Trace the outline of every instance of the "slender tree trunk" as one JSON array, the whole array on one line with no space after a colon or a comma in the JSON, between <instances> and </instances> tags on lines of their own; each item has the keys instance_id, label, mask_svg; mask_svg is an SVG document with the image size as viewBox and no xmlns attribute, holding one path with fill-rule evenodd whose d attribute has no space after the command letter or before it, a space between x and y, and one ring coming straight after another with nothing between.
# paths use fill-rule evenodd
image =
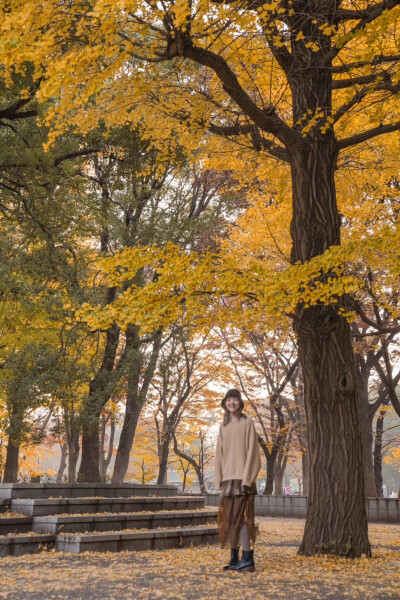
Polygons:
<instances>
[{"instance_id":1,"label":"slender tree trunk","mask_svg":"<svg viewBox=\"0 0 400 600\"><path fill-rule=\"evenodd\" d=\"M100 463L100 473L102 481L106 483L107 477L107 471L112 457L114 444L115 430L115 422L113 418L109 417L110 428L109 441L107 455L105 455L105 449L106 429L108 421L103 415L102 422L101 436L100 449L100 454L99 459Z\"/></svg>"},{"instance_id":2,"label":"slender tree trunk","mask_svg":"<svg viewBox=\"0 0 400 600\"><path fill-rule=\"evenodd\" d=\"M64 472L67 465L68 446L66 442L63 442L60 444L61 448L61 458L56 480L57 483L61 483L63 479Z\"/></svg>"},{"instance_id":3,"label":"slender tree trunk","mask_svg":"<svg viewBox=\"0 0 400 600\"><path fill-rule=\"evenodd\" d=\"M378 497L383 497L383 485L382 462L382 442L384 423L385 414L385 410L381 410L377 419L375 435L375 440L373 456L374 458L374 471L376 490Z\"/></svg>"},{"instance_id":4,"label":"slender tree trunk","mask_svg":"<svg viewBox=\"0 0 400 600\"><path fill-rule=\"evenodd\" d=\"M298 306L294 322L304 380L304 396L307 424L310 478L306 524L303 539L299 550L301 554L331 553L347 557L370 556L371 551L369 546L360 426L359 405L352 342L349 324L339 313L340 307L346 307L346 299L338 299L337 305ZM322 253L330 246L340 244L339 216L336 201L334 175L338 149L329 132L323 138L312 143L309 139L293 151L291 158L293 194L293 217L291 228L293 243L292 260L305 262Z\"/></svg>"},{"instance_id":5,"label":"slender tree trunk","mask_svg":"<svg viewBox=\"0 0 400 600\"><path fill-rule=\"evenodd\" d=\"M125 477L129 464L129 460L134 438L142 407L139 403L127 402L126 409L118 447L118 449L112 477L112 483L122 483Z\"/></svg>"},{"instance_id":6,"label":"slender tree trunk","mask_svg":"<svg viewBox=\"0 0 400 600\"><path fill-rule=\"evenodd\" d=\"M186 469L184 472L182 484L182 492L184 492L186 487L187 473Z\"/></svg>"},{"instance_id":7,"label":"slender tree trunk","mask_svg":"<svg viewBox=\"0 0 400 600\"><path fill-rule=\"evenodd\" d=\"M303 452L301 457L302 461L302 469L303 489L302 491L303 495L308 496L309 490L309 474L308 455L307 451Z\"/></svg>"},{"instance_id":8,"label":"slender tree trunk","mask_svg":"<svg viewBox=\"0 0 400 600\"><path fill-rule=\"evenodd\" d=\"M107 332L106 344L101 367L92 380L89 389L89 394L84 405L82 413L82 455L78 478L80 482L96 483L101 481L99 462L99 421L102 410L110 398L117 382L117 375L115 372L114 366L119 340L120 329L114 324Z\"/></svg>"},{"instance_id":9,"label":"slender tree trunk","mask_svg":"<svg viewBox=\"0 0 400 600\"><path fill-rule=\"evenodd\" d=\"M266 483L263 495L272 495L273 493L274 484L275 468L275 464L277 456L276 452L269 453L264 450L264 454L266 459Z\"/></svg>"},{"instance_id":10,"label":"slender tree trunk","mask_svg":"<svg viewBox=\"0 0 400 600\"><path fill-rule=\"evenodd\" d=\"M286 444L283 445L282 450L278 455L275 467L274 486L274 494L278 496L283 495L283 480L287 465L288 456L288 452L290 447L291 439L291 435L289 435L289 438Z\"/></svg>"},{"instance_id":11,"label":"slender tree trunk","mask_svg":"<svg viewBox=\"0 0 400 600\"><path fill-rule=\"evenodd\" d=\"M6 458L5 466L4 470L3 483L16 483L18 478L19 458L20 444L12 441L11 435L8 440Z\"/></svg>"},{"instance_id":12,"label":"slender tree trunk","mask_svg":"<svg viewBox=\"0 0 400 600\"><path fill-rule=\"evenodd\" d=\"M177 440L174 432L171 437L173 437L174 449L175 454L189 463L194 469L196 473L198 480L200 488L202 494L207 494L207 490L204 481L202 470L200 464L197 463L193 457L186 454L178 448Z\"/></svg>"},{"instance_id":13,"label":"slender tree trunk","mask_svg":"<svg viewBox=\"0 0 400 600\"><path fill-rule=\"evenodd\" d=\"M282 496L283 494L283 482L284 472L280 472L275 474L274 483L274 495L277 496Z\"/></svg>"},{"instance_id":14,"label":"slender tree trunk","mask_svg":"<svg viewBox=\"0 0 400 600\"><path fill-rule=\"evenodd\" d=\"M139 328L134 326L130 326L127 331L127 344L129 344L129 354L127 359L129 372L125 415L118 446L113 475L111 481L118 484L123 482L125 476L129 465L129 459L139 418L143 407L146 401L148 391L151 380L154 374L161 345L161 332L157 333L154 342L150 358L144 374L141 388L140 382L143 359L140 349L141 343L139 336Z\"/></svg>"},{"instance_id":15,"label":"slender tree trunk","mask_svg":"<svg viewBox=\"0 0 400 600\"><path fill-rule=\"evenodd\" d=\"M19 464L20 441L21 437L21 429L23 425L24 413L14 407L12 401L10 402L9 417L9 425L7 430L8 438L3 480L4 483L16 483L18 478Z\"/></svg>"},{"instance_id":16,"label":"slender tree trunk","mask_svg":"<svg viewBox=\"0 0 400 600\"><path fill-rule=\"evenodd\" d=\"M369 371L363 364L360 358L356 356L357 366L357 383L359 392L360 408L360 417L361 437L365 485L365 493L367 497L376 497L376 492L373 459L373 433L372 424L373 418L369 414L369 397L368 393Z\"/></svg>"},{"instance_id":17,"label":"slender tree trunk","mask_svg":"<svg viewBox=\"0 0 400 600\"><path fill-rule=\"evenodd\" d=\"M80 434L79 431L80 430L72 429L67 433L68 453L68 471L67 477L68 483L76 483L76 468L80 450L79 439Z\"/></svg>"},{"instance_id":18,"label":"slender tree trunk","mask_svg":"<svg viewBox=\"0 0 400 600\"><path fill-rule=\"evenodd\" d=\"M142 484L145 484L145 464L143 459L142 462L141 466L142 470Z\"/></svg>"},{"instance_id":19,"label":"slender tree trunk","mask_svg":"<svg viewBox=\"0 0 400 600\"><path fill-rule=\"evenodd\" d=\"M169 452L170 438L168 434L161 445L159 452L159 471L157 480L157 484L163 484L167 483L167 473Z\"/></svg>"}]
</instances>

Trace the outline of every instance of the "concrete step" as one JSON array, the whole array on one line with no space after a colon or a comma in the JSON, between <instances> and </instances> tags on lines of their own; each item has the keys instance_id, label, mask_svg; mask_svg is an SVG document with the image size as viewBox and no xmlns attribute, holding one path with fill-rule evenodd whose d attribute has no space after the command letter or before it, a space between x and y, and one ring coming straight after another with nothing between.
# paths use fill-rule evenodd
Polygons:
<instances>
[{"instance_id":1,"label":"concrete step","mask_svg":"<svg viewBox=\"0 0 400 600\"><path fill-rule=\"evenodd\" d=\"M15 517L0 516L0 536L8 535L14 533L22 533L32 531L33 522L33 518L26 516Z\"/></svg>"},{"instance_id":2,"label":"concrete step","mask_svg":"<svg viewBox=\"0 0 400 600\"><path fill-rule=\"evenodd\" d=\"M163 496L176 496L178 493L178 486L174 484L142 484L130 483L115 485L117 484L71 484L41 483L34 484L20 483L11 483L9 484L0 484L0 510L1 512L2 501L6 506L13 499L35 499L56 498L60 497L65 498L96 497L118 498L137 496Z\"/></svg>"},{"instance_id":3,"label":"concrete step","mask_svg":"<svg viewBox=\"0 0 400 600\"><path fill-rule=\"evenodd\" d=\"M192 509L204 508L204 497L200 496L184 497L177 496L165 497L155 497L109 498L66 498L44 499L13 499L11 502L11 510L19 514L33 517L40 516L56 515L68 513L68 514L117 513L125 513L145 511L162 511Z\"/></svg>"},{"instance_id":4,"label":"concrete step","mask_svg":"<svg viewBox=\"0 0 400 600\"><path fill-rule=\"evenodd\" d=\"M194 510L145 513L90 514L85 515L51 516L36 516L33 520L33 531L39 533L59 534L64 533L117 531L128 529L153 529L163 527L178 527L203 525L216 522L218 512L216 508L206 510Z\"/></svg>"},{"instance_id":5,"label":"concrete step","mask_svg":"<svg viewBox=\"0 0 400 600\"><path fill-rule=\"evenodd\" d=\"M55 539L55 535L41 534L32 534L27 535L0 536L0 557L13 556L18 556L26 554L38 553L42 551L48 550L54 547Z\"/></svg>"},{"instance_id":6,"label":"concrete step","mask_svg":"<svg viewBox=\"0 0 400 600\"><path fill-rule=\"evenodd\" d=\"M56 547L58 551L71 553L94 552L116 552L130 550L138 551L187 547L206 544L214 544L218 542L218 526L200 526L162 530L152 530L133 532L85 534L80 535L68 534L61 534L56 536Z\"/></svg>"}]
</instances>

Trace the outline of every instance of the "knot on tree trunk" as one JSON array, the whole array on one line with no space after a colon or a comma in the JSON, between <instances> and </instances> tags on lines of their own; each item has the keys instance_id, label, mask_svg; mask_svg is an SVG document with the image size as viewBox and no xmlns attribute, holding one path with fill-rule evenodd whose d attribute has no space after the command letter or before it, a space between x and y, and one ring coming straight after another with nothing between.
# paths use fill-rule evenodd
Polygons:
<instances>
[{"instance_id":1,"label":"knot on tree trunk","mask_svg":"<svg viewBox=\"0 0 400 600\"><path fill-rule=\"evenodd\" d=\"M355 387L355 378L353 374L350 370L346 370L340 374L338 378L337 385L338 391L342 393L345 392L350 392L354 391Z\"/></svg>"}]
</instances>

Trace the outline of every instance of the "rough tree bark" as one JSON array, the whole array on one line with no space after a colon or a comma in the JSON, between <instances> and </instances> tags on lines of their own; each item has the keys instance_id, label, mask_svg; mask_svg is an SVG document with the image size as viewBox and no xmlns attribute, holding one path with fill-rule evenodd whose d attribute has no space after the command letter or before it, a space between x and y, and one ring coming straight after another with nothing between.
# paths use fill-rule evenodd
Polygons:
<instances>
[{"instance_id":1,"label":"rough tree bark","mask_svg":"<svg viewBox=\"0 0 400 600\"><path fill-rule=\"evenodd\" d=\"M341 298L336 305L324 306L298 307L294 325L298 337L299 353L303 371L305 408L308 428L309 480L308 508L304 536L299 550L300 554L331 553L352 557L371 554L368 538L358 396L356 385L356 375L349 323L339 313L340 307L346 307L346 298ZM305 142L291 154L294 215L291 228L293 243L292 259L304 262L323 252L330 246L340 244L339 216L336 201L334 175L338 149L332 135L326 134L323 139ZM315 90L319 106L325 106L322 90L330 89L329 81L321 81L321 89ZM335 498L335 502L330 502L328 498Z\"/></svg>"},{"instance_id":2,"label":"rough tree bark","mask_svg":"<svg viewBox=\"0 0 400 600\"><path fill-rule=\"evenodd\" d=\"M351 557L370 555L362 457L359 406L352 341L349 323L339 313L340 308L347 307L346 298L338 298L336 304L306 307L302 303L298 306L294 320L304 380L304 396L307 425L309 461L309 487L307 517L304 534L299 550L300 554L331 553ZM292 247L292 261L304 263L323 253L331 246L340 245L340 219L336 199L335 176L339 147L332 129L323 133L317 128L314 135L310 135L287 147L291 169L293 204L293 217L291 225ZM320 34L308 16L299 17L298 27L307 38L315 38L320 48L313 59L305 55L304 46L292 37L292 57L300 72L289 77L293 101L293 123L300 123L303 115L322 107L329 115L332 110L332 72L326 63L331 51L331 41ZM312 5L319 18L331 20L336 2Z\"/></svg>"}]
</instances>

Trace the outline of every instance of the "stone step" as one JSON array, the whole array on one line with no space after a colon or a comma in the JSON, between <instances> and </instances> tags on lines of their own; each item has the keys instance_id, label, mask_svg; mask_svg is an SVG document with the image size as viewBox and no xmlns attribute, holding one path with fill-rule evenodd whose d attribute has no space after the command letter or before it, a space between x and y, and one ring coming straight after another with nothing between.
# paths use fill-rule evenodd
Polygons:
<instances>
[{"instance_id":1,"label":"stone step","mask_svg":"<svg viewBox=\"0 0 400 600\"><path fill-rule=\"evenodd\" d=\"M148 513L133 513L99 514L51 516L36 516L33 520L33 531L39 533L59 534L64 533L117 531L127 529L153 529L163 527L178 527L203 525L216 522L218 512L216 508L207 510L158 512Z\"/></svg>"},{"instance_id":2,"label":"stone step","mask_svg":"<svg viewBox=\"0 0 400 600\"><path fill-rule=\"evenodd\" d=\"M178 493L178 486L174 484L138 484L134 483L118 484L67 484L45 483L29 484L23 483L0 484L0 512L2 504L7 505L11 499L36 499L55 498L60 497L65 498L98 497L118 498L137 496L176 496Z\"/></svg>"},{"instance_id":3,"label":"stone step","mask_svg":"<svg viewBox=\"0 0 400 600\"><path fill-rule=\"evenodd\" d=\"M61 534L56 536L56 547L58 551L71 553L94 552L116 552L130 550L134 551L178 548L217 543L219 539L217 526L200 526L162 530L152 530L132 532L85 534L80 535L72 534Z\"/></svg>"},{"instance_id":4,"label":"stone step","mask_svg":"<svg viewBox=\"0 0 400 600\"><path fill-rule=\"evenodd\" d=\"M44 499L13 499L11 502L11 510L13 512L32 517L65 514L80 514L84 513L88 514L97 513L125 513L145 511L155 511L184 510L204 508L204 496L180 497L181 496L161 497L153 497L111 498L66 498Z\"/></svg>"},{"instance_id":5,"label":"stone step","mask_svg":"<svg viewBox=\"0 0 400 600\"><path fill-rule=\"evenodd\" d=\"M55 536L46 534L31 534L28 535L0 536L0 557L13 556L18 556L26 554L38 553L53 548L55 543Z\"/></svg>"},{"instance_id":6,"label":"stone step","mask_svg":"<svg viewBox=\"0 0 400 600\"><path fill-rule=\"evenodd\" d=\"M0 516L0 536L8 535L14 533L22 533L32 531L33 522L33 518L26 516L14 517Z\"/></svg>"}]
</instances>

